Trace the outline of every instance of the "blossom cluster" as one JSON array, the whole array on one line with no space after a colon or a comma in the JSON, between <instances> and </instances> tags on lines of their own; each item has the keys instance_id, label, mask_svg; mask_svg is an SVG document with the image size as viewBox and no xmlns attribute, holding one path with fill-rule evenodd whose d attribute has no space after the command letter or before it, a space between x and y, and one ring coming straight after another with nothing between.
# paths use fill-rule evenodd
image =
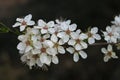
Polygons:
<instances>
[{"instance_id":1,"label":"blossom cluster","mask_svg":"<svg viewBox=\"0 0 120 80\"><path fill-rule=\"evenodd\" d=\"M85 59L87 58L87 54L84 50L88 48L88 46L93 44L97 41L95 40L101 40L102 36L100 36L98 27L93 27L87 30L89 31L85 32L82 32L81 29L77 29L77 24L73 23L72 25L71 20L61 21L63 20L58 20L46 22L44 20L40 19L36 22L32 20L32 15L30 14L22 18L17 18L16 20L17 22L12 26L15 27L19 27L20 29L21 35L18 36L18 40L20 41L17 46L17 50L18 48L20 55L21 53L21 61L25 63L31 68L34 66L38 66L41 67L46 66L50 66L51 64L52 63L57 64L59 63L58 54L66 54L66 52L68 52L73 55L73 58L74 62L78 62L80 58ZM106 31L102 31L104 38L105 41L107 41L107 43L111 43L107 46L109 47L107 49L103 48L100 50L105 54L104 61L107 62L111 57L114 58L118 58L118 55L117 57L114 51L113 53L112 45L109 45L112 43L118 43L119 40L120 42L120 17L116 16L118 17L115 17L115 21L112 21L113 25L112 26L108 26L106 27ZM119 45L118 48L120 48Z\"/></svg>"}]
</instances>

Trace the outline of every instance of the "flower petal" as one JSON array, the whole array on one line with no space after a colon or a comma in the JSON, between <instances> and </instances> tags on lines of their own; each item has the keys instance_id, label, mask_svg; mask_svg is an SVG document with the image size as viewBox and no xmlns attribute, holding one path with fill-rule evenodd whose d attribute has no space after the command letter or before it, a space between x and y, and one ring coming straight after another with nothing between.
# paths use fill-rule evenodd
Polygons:
<instances>
[{"instance_id":1,"label":"flower petal","mask_svg":"<svg viewBox=\"0 0 120 80\"><path fill-rule=\"evenodd\" d=\"M26 23L28 24L27 25L31 26L35 24L35 22L34 21L30 21Z\"/></svg>"},{"instance_id":2,"label":"flower petal","mask_svg":"<svg viewBox=\"0 0 120 80\"><path fill-rule=\"evenodd\" d=\"M69 30L72 31L76 30L77 26L76 24L73 24L69 26Z\"/></svg>"},{"instance_id":3,"label":"flower petal","mask_svg":"<svg viewBox=\"0 0 120 80\"><path fill-rule=\"evenodd\" d=\"M52 27L54 27L54 21L51 21L47 23L47 26Z\"/></svg>"},{"instance_id":4,"label":"flower petal","mask_svg":"<svg viewBox=\"0 0 120 80\"><path fill-rule=\"evenodd\" d=\"M81 50L82 48L80 44L76 44L75 47L76 50Z\"/></svg>"},{"instance_id":5,"label":"flower petal","mask_svg":"<svg viewBox=\"0 0 120 80\"><path fill-rule=\"evenodd\" d=\"M20 31L24 31L24 30L26 26L25 25L21 25L23 26L20 26Z\"/></svg>"},{"instance_id":6,"label":"flower petal","mask_svg":"<svg viewBox=\"0 0 120 80\"><path fill-rule=\"evenodd\" d=\"M45 23L42 19L39 19L38 22L38 26L43 27L46 25L46 21Z\"/></svg>"},{"instance_id":7,"label":"flower petal","mask_svg":"<svg viewBox=\"0 0 120 80\"><path fill-rule=\"evenodd\" d=\"M102 53L107 54L109 52L104 48L102 48L101 51Z\"/></svg>"},{"instance_id":8,"label":"flower petal","mask_svg":"<svg viewBox=\"0 0 120 80\"><path fill-rule=\"evenodd\" d=\"M108 45L107 49L108 51L112 51L112 45Z\"/></svg>"},{"instance_id":9,"label":"flower petal","mask_svg":"<svg viewBox=\"0 0 120 80\"><path fill-rule=\"evenodd\" d=\"M72 47L66 48L66 50L71 54L73 54L75 51L76 50Z\"/></svg>"},{"instance_id":10,"label":"flower petal","mask_svg":"<svg viewBox=\"0 0 120 80\"><path fill-rule=\"evenodd\" d=\"M88 43L91 44L95 43L95 39L91 37L89 38L88 39Z\"/></svg>"},{"instance_id":11,"label":"flower petal","mask_svg":"<svg viewBox=\"0 0 120 80\"><path fill-rule=\"evenodd\" d=\"M109 56L105 56L104 58L104 62L109 62L107 61L111 58Z\"/></svg>"},{"instance_id":12,"label":"flower petal","mask_svg":"<svg viewBox=\"0 0 120 80\"><path fill-rule=\"evenodd\" d=\"M22 24L18 22L16 23L11 27L17 27L21 25Z\"/></svg>"},{"instance_id":13,"label":"flower petal","mask_svg":"<svg viewBox=\"0 0 120 80\"><path fill-rule=\"evenodd\" d=\"M98 32L98 28L97 27L93 27L91 30L91 34L92 33L94 34Z\"/></svg>"},{"instance_id":14,"label":"flower petal","mask_svg":"<svg viewBox=\"0 0 120 80\"><path fill-rule=\"evenodd\" d=\"M51 40L56 43L58 40L57 36L54 34L51 36Z\"/></svg>"},{"instance_id":15,"label":"flower petal","mask_svg":"<svg viewBox=\"0 0 120 80\"><path fill-rule=\"evenodd\" d=\"M83 51L80 51L79 53L83 59L86 59L87 58L87 54Z\"/></svg>"},{"instance_id":16,"label":"flower petal","mask_svg":"<svg viewBox=\"0 0 120 80\"><path fill-rule=\"evenodd\" d=\"M58 52L62 54L65 54L65 50L62 46L58 46Z\"/></svg>"},{"instance_id":17,"label":"flower petal","mask_svg":"<svg viewBox=\"0 0 120 80\"><path fill-rule=\"evenodd\" d=\"M68 45L70 45L74 46L76 42L74 39L70 39L68 42Z\"/></svg>"},{"instance_id":18,"label":"flower petal","mask_svg":"<svg viewBox=\"0 0 120 80\"><path fill-rule=\"evenodd\" d=\"M24 20L27 22L28 22L32 19L32 15L30 14L26 16L25 16Z\"/></svg>"},{"instance_id":19,"label":"flower petal","mask_svg":"<svg viewBox=\"0 0 120 80\"><path fill-rule=\"evenodd\" d=\"M79 57L78 53L74 53L73 58L74 61L77 62L79 61Z\"/></svg>"},{"instance_id":20,"label":"flower petal","mask_svg":"<svg viewBox=\"0 0 120 80\"><path fill-rule=\"evenodd\" d=\"M52 57L52 61L54 64L58 64L59 62L58 57L56 56L54 56Z\"/></svg>"},{"instance_id":21,"label":"flower petal","mask_svg":"<svg viewBox=\"0 0 120 80\"><path fill-rule=\"evenodd\" d=\"M26 47L26 44L21 42L17 45L17 49L20 50L24 51Z\"/></svg>"}]
</instances>

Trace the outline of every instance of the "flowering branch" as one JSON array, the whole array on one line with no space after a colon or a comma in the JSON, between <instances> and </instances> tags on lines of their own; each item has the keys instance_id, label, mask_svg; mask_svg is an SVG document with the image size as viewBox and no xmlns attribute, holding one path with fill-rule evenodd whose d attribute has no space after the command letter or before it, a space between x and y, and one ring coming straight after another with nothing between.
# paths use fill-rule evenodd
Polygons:
<instances>
[{"instance_id":1,"label":"flowering branch","mask_svg":"<svg viewBox=\"0 0 120 80\"><path fill-rule=\"evenodd\" d=\"M16 20L17 22L11 27L19 27L21 31L17 31L17 29L14 31L2 24L4 27L0 27L0 32L6 32L4 33L10 32L14 32L12 33L18 34L18 39L20 42L17 46L17 48L22 56L21 57L21 61L25 63L31 68L36 65L42 68L43 67L50 66L51 64L52 63L57 64L59 63L58 54L65 54L66 52L66 51L73 55L73 58L74 62L78 62L80 57L81 57L84 59L88 58L87 57L87 53L84 50L88 48L88 46L91 46L108 45L106 50L106 48L102 48L101 51L105 56L103 58L105 62L109 62L107 61L112 58L117 59L118 57L112 48L112 45L116 45L118 50L119 48L120 50L120 16L116 16L115 19L115 21L112 21L113 26L108 26L106 27L106 31L101 31L103 36L101 38L101 35L97 33L99 31L98 27L89 28L87 32L85 33L80 30L82 29L77 29L77 25L74 23L75 24L71 24L71 20L63 21L58 20L58 19L54 21L50 21L47 23L41 19L38 20L37 25L32 19L32 15L30 14L22 18L17 18ZM106 42L103 42L97 43L94 41L98 40L100 41L103 37Z\"/></svg>"}]
</instances>

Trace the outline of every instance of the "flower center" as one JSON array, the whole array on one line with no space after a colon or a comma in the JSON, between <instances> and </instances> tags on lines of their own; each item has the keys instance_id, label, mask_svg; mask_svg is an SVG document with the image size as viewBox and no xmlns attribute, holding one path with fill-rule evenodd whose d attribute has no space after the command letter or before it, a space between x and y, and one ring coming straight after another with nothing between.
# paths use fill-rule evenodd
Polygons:
<instances>
[{"instance_id":1,"label":"flower center","mask_svg":"<svg viewBox=\"0 0 120 80\"><path fill-rule=\"evenodd\" d=\"M44 53L46 52L46 48L41 48L41 52Z\"/></svg>"},{"instance_id":2,"label":"flower center","mask_svg":"<svg viewBox=\"0 0 120 80\"><path fill-rule=\"evenodd\" d=\"M54 47L58 47L59 45L60 44L56 43L55 42Z\"/></svg>"},{"instance_id":3,"label":"flower center","mask_svg":"<svg viewBox=\"0 0 120 80\"><path fill-rule=\"evenodd\" d=\"M27 43L26 44L27 46L31 44L29 40L25 42Z\"/></svg>"},{"instance_id":4,"label":"flower center","mask_svg":"<svg viewBox=\"0 0 120 80\"><path fill-rule=\"evenodd\" d=\"M23 20L22 25L26 25L26 22L24 21Z\"/></svg>"},{"instance_id":5,"label":"flower center","mask_svg":"<svg viewBox=\"0 0 120 80\"><path fill-rule=\"evenodd\" d=\"M40 42L44 42L44 40L46 39L42 38L41 37Z\"/></svg>"},{"instance_id":6,"label":"flower center","mask_svg":"<svg viewBox=\"0 0 120 80\"><path fill-rule=\"evenodd\" d=\"M43 29L48 30L48 27L46 26L44 26Z\"/></svg>"},{"instance_id":7,"label":"flower center","mask_svg":"<svg viewBox=\"0 0 120 80\"><path fill-rule=\"evenodd\" d=\"M107 55L110 56L113 54L110 52L108 52Z\"/></svg>"},{"instance_id":8,"label":"flower center","mask_svg":"<svg viewBox=\"0 0 120 80\"><path fill-rule=\"evenodd\" d=\"M31 57L35 59L35 60L39 58L39 55L37 54L35 55L34 55Z\"/></svg>"},{"instance_id":9,"label":"flower center","mask_svg":"<svg viewBox=\"0 0 120 80\"><path fill-rule=\"evenodd\" d=\"M88 32L88 37L92 37L94 35L92 33Z\"/></svg>"},{"instance_id":10,"label":"flower center","mask_svg":"<svg viewBox=\"0 0 120 80\"><path fill-rule=\"evenodd\" d=\"M68 34L68 35L72 32L69 30L70 29L66 30L66 34Z\"/></svg>"},{"instance_id":11,"label":"flower center","mask_svg":"<svg viewBox=\"0 0 120 80\"><path fill-rule=\"evenodd\" d=\"M108 34L110 37L114 35L111 33Z\"/></svg>"},{"instance_id":12,"label":"flower center","mask_svg":"<svg viewBox=\"0 0 120 80\"><path fill-rule=\"evenodd\" d=\"M54 34L57 35L58 33L56 30Z\"/></svg>"},{"instance_id":13,"label":"flower center","mask_svg":"<svg viewBox=\"0 0 120 80\"><path fill-rule=\"evenodd\" d=\"M80 39L76 39L76 43L80 43Z\"/></svg>"}]
</instances>

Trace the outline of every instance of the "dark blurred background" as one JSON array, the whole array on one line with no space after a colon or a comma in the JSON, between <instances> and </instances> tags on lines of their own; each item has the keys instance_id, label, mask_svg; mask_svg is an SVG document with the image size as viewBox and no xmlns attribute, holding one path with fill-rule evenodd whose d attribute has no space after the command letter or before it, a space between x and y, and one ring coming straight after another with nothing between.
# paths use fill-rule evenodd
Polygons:
<instances>
[{"instance_id":1,"label":"dark blurred background","mask_svg":"<svg viewBox=\"0 0 120 80\"><path fill-rule=\"evenodd\" d=\"M104 63L103 58L104 55L100 52L100 50L102 46L92 46L87 50L85 51L88 53L88 57L86 60L80 59L79 63L74 63L72 59L72 55L68 53L65 54L67 55L59 55L60 62L57 66L52 64L49 68L48 66L48 71L44 71L38 67L34 67L31 71L28 66L24 64L20 61L20 56L17 49L16 50L16 46L18 43L17 36L16 36L11 33L7 34L0 34L0 80L120 80L120 59L115 60L111 59L108 63ZM10 27L14 24L17 17L27 16L25 15L29 14L33 14L33 18L36 22L39 19L44 19L45 21L54 20L57 18L70 19L71 19L73 23L77 23L79 28L83 30L91 26L98 26L99 28L104 30L107 25L111 25L110 21L112 21L113 20L115 16L120 14L120 0L0 0L0 22L2 22L8 26L9 27ZM120 51L116 51L118 56L120 57Z\"/></svg>"}]
</instances>

